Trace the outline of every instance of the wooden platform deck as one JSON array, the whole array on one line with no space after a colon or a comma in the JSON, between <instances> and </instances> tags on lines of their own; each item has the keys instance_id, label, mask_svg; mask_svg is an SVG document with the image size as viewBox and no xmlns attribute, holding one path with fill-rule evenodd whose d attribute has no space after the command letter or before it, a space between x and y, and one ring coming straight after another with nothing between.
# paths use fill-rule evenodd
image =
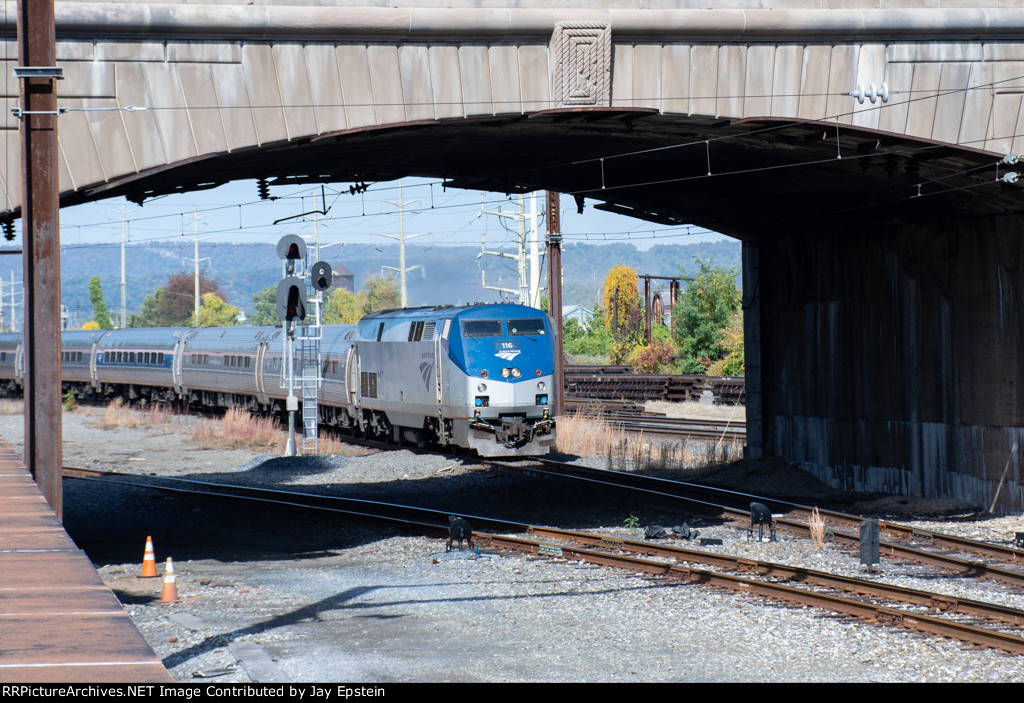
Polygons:
<instances>
[{"instance_id":1,"label":"wooden platform deck","mask_svg":"<svg viewBox=\"0 0 1024 703\"><path fill-rule=\"evenodd\" d=\"M174 681L129 618L112 592L104 585L87 557L71 540L40 493L25 465L4 439L0 438L0 682L153 682L170 683Z\"/></svg>"}]
</instances>

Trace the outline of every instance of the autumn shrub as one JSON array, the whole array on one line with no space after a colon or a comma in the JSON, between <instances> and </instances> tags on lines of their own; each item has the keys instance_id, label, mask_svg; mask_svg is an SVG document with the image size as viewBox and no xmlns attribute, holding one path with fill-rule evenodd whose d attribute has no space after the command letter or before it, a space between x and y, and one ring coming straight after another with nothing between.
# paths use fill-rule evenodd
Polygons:
<instances>
[{"instance_id":1,"label":"autumn shrub","mask_svg":"<svg viewBox=\"0 0 1024 703\"><path fill-rule=\"evenodd\" d=\"M637 372L650 373L661 373L667 370L672 364L675 350L671 343L657 340L653 340L650 345L636 348L628 358L628 363L634 367Z\"/></svg>"},{"instance_id":2,"label":"autumn shrub","mask_svg":"<svg viewBox=\"0 0 1024 703\"><path fill-rule=\"evenodd\" d=\"M631 356L639 347L633 342L626 340L622 340L613 343L610 348L609 355L609 363L615 365L620 365L627 364Z\"/></svg>"}]
</instances>

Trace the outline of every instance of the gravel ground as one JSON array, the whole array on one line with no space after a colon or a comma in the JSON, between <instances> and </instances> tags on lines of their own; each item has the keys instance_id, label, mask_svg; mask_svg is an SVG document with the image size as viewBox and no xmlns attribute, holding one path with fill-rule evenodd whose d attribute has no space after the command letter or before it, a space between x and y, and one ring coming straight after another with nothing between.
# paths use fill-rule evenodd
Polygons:
<instances>
[{"instance_id":1,"label":"gravel ground","mask_svg":"<svg viewBox=\"0 0 1024 703\"><path fill-rule=\"evenodd\" d=\"M604 681L881 681L1024 681L1020 658L857 622L814 610L768 605L759 600L700 587L670 585L634 574L556 559L444 551L443 541L276 506L254 509L88 481L65 481L65 522L70 534L88 554L177 681L256 681L465 682ZM284 486L425 505L452 512L486 512L530 522L607 531L627 536L622 520L634 513L647 523L674 525L694 517L638 499L609 506L586 487L486 470L468 461L401 451L301 460L259 457L242 450L200 449L186 436L159 426L107 431L96 428L97 416L76 413L64 416L65 463L150 473ZM803 541L782 536L780 543L747 543L744 534L724 524L698 524L703 536L723 539L717 550L863 575L854 555L833 547L816 551ZM964 506L874 496L861 506L877 514L956 512L941 519L917 520L922 527L1003 541L1024 525L1020 515L980 521L964 516ZM823 487L802 471L764 463L728 467L714 477L721 482L755 486L764 481L825 505L851 499ZM938 578L918 568L884 561L879 578L1024 608L1021 594L966 579ZM159 606L160 581L137 579L145 537L153 534L158 562L173 556L182 604ZM0 416L0 433L20 450L21 416Z\"/></svg>"}]
</instances>

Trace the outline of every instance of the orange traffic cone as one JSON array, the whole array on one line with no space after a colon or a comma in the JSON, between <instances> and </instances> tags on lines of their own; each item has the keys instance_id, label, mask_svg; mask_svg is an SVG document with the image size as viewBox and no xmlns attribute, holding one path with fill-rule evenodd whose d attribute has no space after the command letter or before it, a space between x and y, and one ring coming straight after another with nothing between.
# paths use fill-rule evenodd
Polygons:
<instances>
[{"instance_id":1,"label":"orange traffic cone","mask_svg":"<svg viewBox=\"0 0 1024 703\"><path fill-rule=\"evenodd\" d=\"M141 575L142 578L158 577L152 540L151 536L147 536Z\"/></svg>"},{"instance_id":2,"label":"orange traffic cone","mask_svg":"<svg viewBox=\"0 0 1024 703\"><path fill-rule=\"evenodd\" d=\"M182 600L178 597L172 560L169 556L166 563L165 575L160 603L177 603Z\"/></svg>"}]
</instances>

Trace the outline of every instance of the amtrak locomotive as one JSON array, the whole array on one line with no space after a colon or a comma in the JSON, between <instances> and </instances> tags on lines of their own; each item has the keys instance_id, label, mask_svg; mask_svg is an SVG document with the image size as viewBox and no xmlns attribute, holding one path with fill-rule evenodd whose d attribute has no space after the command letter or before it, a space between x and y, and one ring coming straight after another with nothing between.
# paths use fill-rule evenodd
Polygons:
<instances>
[{"instance_id":1,"label":"amtrak locomotive","mask_svg":"<svg viewBox=\"0 0 1024 703\"><path fill-rule=\"evenodd\" d=\"M546 314L539 310L511 303L457 307L446 306L389 310L370 314L354 325L324 325L320 359L323 383L318 398L321 423L395 441L430 442L475 449L481 456L532 455L546 452L555 443L555 423L551 415L555 389L552 333ZM150 328L65 332L62 337L62 377L64 388L83 397L145 399L156 402L179 402L196 407L240 407L259 412L282 410L287 391L282 382L283 330L278 327L232 327L224 328ZM0 334L0 383L20 389L25 365L20 334Z\"/></svg>"}]
</instances>

